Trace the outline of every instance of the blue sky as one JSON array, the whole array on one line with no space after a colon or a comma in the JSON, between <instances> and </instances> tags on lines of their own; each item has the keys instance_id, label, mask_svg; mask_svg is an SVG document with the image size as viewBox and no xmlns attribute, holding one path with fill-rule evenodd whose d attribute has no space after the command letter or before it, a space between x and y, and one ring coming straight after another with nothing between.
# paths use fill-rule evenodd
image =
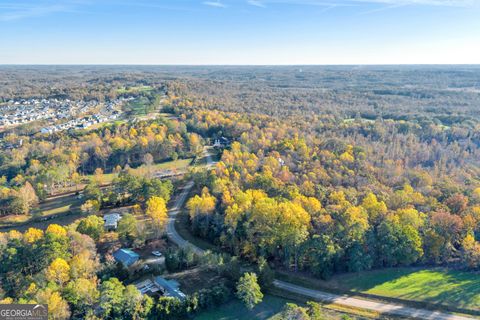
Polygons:
<instances>
[{"instance_id":1,"label":"blue sky","mask_svg":"<svg viewBox=\"0 0 480 320\"><path fill-rule=\"evenodd\" d=\"M480 63L480 0L212 0L0 0L0 64L240 64L343 64Z\"/></svg>"}]
</instances>

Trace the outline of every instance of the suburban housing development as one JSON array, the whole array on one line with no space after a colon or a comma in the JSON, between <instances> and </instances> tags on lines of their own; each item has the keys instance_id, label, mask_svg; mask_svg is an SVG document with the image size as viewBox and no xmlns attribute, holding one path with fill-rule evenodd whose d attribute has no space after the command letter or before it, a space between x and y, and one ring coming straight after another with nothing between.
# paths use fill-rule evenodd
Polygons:
<instances>
[{"instance_id":1,"label":"suburban housing development","mask_svg":"<svg viewBox=\"0 0 480 320\"><path fill-rule=\"evenodd\" d=\"M112 101L100 103L94 100L88 101L72 101L69 99L38 99L34 98L26 99L10 100L0 105L0 129L5 129L12 126L26 124L35 121L41 121L50 125L41 128L40 133L51 133L71 129L85 129L95 124L118 119L122 112L122 105L133 99L132 97L123 98L123 97Z\"/></svg>"}]
</instances>

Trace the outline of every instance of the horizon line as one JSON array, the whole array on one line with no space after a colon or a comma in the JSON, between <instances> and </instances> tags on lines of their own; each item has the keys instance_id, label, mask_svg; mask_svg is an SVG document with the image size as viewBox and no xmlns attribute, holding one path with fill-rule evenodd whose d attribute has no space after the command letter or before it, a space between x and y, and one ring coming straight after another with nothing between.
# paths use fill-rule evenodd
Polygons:
<instances>
[{"instance_id":1,"label":"horizon line","mask_svg":"<svg viewBox=\"0 0 480 320\"><path fill-rule=\"evenodd\" d=\"M313 66L480 66L480 63L381 63L377 64L361 63L316 64L147 64L125 63L61 63L57 64L49 63L0 63L0 66L160 66L199 67L251 67L270 66L274 67L295 66L306 66L304 67Z\"/></svg>"}]
</instances>

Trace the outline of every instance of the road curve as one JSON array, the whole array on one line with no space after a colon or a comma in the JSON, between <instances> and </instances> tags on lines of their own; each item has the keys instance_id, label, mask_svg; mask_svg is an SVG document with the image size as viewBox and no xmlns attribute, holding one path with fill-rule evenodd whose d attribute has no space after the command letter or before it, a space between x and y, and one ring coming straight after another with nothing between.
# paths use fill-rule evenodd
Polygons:
<instances>
[{"instance_id":1,"label":"road curve","mask_svg":"<svg viewBox=\"0 0 480 320\"><path fill-rule=\"evenodd\" d=\"M169 216L166 228L166 233L168 238L177 245L182 248L190 247L196 254L203 254L204 250L192 244L186 240L181 237L178 233L175 228L175 223L176 217L184 205L190 192L194 185L194 181L189 181L183 188L182 192L178 195L173 205L169 210L168 214ZM207 168L211 167L215 164L206 146L203 150L203 155L206 159L207 163Z\"/></svg>"},{"instance_id":2,"label":"road curve","mask_svg":"<svg viewBox=\"0 0 480 320\"><path fill-rule=\"evenodd\" d=\"M199 254L203 254L203 250L195 246L184 239L179 235L175 228L175 223L176 217L180 210L183 206L187 198L187 197L194 185L193 181L189 181L184 187L182 191L178 196L174 204L168 211L169 216L166 228L166 233L168 238L177 245L182 248L190 247L195 253Z\"/></svg>"},{"instance_id":3,"label":"road curve","mask_svg":"<svg viewBox=\"0 0 480 320\"><path fill-rule=\"evenodd\" d=\"M428 310L409 307L399 304L395 304L354 298L347 295L339 295L303 287L279 280L274 280L273 284L278 288L289 292L302 295L313 299L319 301L374 311L383 314L388 314L398 316L404 316L418 319L433 320L470 320L476 318ZM183 206L190 192L194 185L193 181L189 181L185 186L169 211L169 218L166 229L168 238L182 248L189 247L197 254L203 254L205 251L184 239L179 235L175 228L175 220L178 213ZM213 163L209 153L205 151L207 159L207 166L211 166Z\"/></svg>"}]
</instances>

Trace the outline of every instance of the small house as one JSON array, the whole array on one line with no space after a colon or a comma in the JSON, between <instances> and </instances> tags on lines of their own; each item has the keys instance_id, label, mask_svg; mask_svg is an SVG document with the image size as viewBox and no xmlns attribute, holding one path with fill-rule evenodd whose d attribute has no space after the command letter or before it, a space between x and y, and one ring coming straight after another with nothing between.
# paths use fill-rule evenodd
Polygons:
<instances>
[{"instance_id":1,"label":"small house","mask_svg":"<svg viewBox=\"0 0 480 320\"><path fill-rule=\"evenodd\" d=\"M120 214L116 213L112 213L114 214L108 214L104 215L103 219L104 221L104 228L108 231L112 231L117 229L118 225L118 223L121 219L122 218Z\"/></svg>"},{"instance_id":2,"label":"small house","mask_svg":"<svg viewBox=\"0 0 480 320\"><path fill-rule=\"evenodd\" d=\"M159 276L158 276L154 278L154 283L161 288L165 296L173 297L182 300L186 299L186 295L182 292L181 292L179 288L180 286L178 282L174 280L168 280L163 278Z\"/></svg>"},{"instance_id":3,"label":"small house","mask_svg":"<svg viewBox=\"0 0 480 320\"><path fill-rule=\"evenodd\" d=\"M229 139L225 137L220 137L219 139L215 139L213 146L215 148L224 148L229 147L231 143Z\"/></svg>"},{"instance_id":4,"label":"small house","mask_svg":"<svg viewBox=\"0 0 480 320\"><path fill-rule=\"evenodd\" d=\"M118 250L113 253L113 256L116 261L120 263L126 268L128 268L135 264L138 260L139 260L140 256L132 250L123 248Z\"/></svg>"}]
</instances>

